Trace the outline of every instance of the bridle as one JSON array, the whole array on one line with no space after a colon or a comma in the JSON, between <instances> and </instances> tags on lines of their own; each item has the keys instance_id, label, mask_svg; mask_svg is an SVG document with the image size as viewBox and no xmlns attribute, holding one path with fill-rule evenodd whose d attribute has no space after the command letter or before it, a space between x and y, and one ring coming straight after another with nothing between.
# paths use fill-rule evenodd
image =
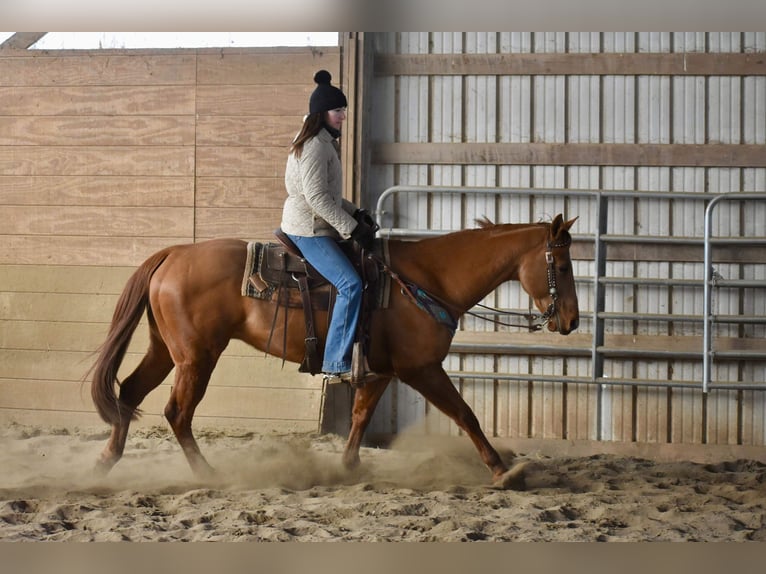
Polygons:
<instances>
[{"instance_id":1,"label":"bridle","mask_svg":"<svg viewBox=\"0 0 766 574\"><path fill-rule=\"evenodd\" d=\"M555 267L555 258L553 254L553 249L571 246L571 236L565 233L559 242L547 241L545 255L548 292L551 297L551 302L544 313L525 313L499 309L479 303L475 305L498 315L517 316L526 319L526 324L508 322L486 317L487 316L469 310L463 313L497 325L524 328L530 331L537 331L546 326L555 317L560 331L561 325L558 316L558 291ZM402 288L402 293L414 301L411 291L412 284L405 281L378 257L368 253L367 257L375 260L385 272L391 276ZM451 305L427 293L430 298L447 308L453 308Z\"/></svg>"},{"instance_id":2,"label":"bridle","mask_svg":"<svg viewBox=\"0 0 766 574\"><path fill-rule=\"evenodd\" d=\"M527 324L508 323L497 319L491 319L476 313L467 310L467 314L498 325L526 328L530 331L537 331L546 326L555 317L560 330L561 326L558 316L558 291L555 267L555 258L553 254L553 249L571 246L571 237L567 235L556 243L547 241L545 255L548 292L551 297L551 302L544 313L525 313L510 311L505 311L481 304L477 304L477 306L501 315L510 315L522 317L527 320Z\"/></svg>"},{"instance_id":3,"label":"bridle","mask_svg":"<svg viewBox=\"0 0 766 574\"><path fill-rule=\"evenodd\" d=\"M547 267L547 274L548 290L551 297L551 302L545 312L540 316L541 324L541 328L549 323L552 317L556 317L557 324L560 331L560 322L558 316L558 292L555 268L555 260L552 250L555 248L567 247L571 245L571 238L567 237L559 243L554 243L548 242L545 256Z\"/></svg>"}]
</instances>

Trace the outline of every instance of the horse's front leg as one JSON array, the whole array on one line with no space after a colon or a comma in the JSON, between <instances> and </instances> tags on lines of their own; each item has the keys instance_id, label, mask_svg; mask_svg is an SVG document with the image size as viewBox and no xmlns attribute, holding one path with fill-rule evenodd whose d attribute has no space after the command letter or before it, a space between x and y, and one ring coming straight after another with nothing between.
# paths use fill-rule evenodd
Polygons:
<instances>
[{"instance_id":1,"label":"horse's front leg","mask_svg":"<svg viewBox=\"0 0 766 574\"><path fill-rule=\"evenodd\" d=\"M510 470L489 442L481 428L477 418L471 409L457 390L440 364L435 364L426 367L400 373L400 378L414 389L422 394L424 398L449 417L467 434L477 449L481 458L492 474L493 485L504 488L524 489L523 469L520 465Z\"/></svg>"},{"instance_id":2,"label":"horse's front leg","mask_svg":"<svg viewBox=\"0 0 766 574\"><path fill-rule=\"evenodd\" d=\"M360 462L359 452L363 436L379 401L390 381L390 377L384 377L367 382L364 386L355 390L354 402L352 412L352 422L349 436L343 454L343 464L349 470L357 467Z\"/></svg>"}]
</instances>

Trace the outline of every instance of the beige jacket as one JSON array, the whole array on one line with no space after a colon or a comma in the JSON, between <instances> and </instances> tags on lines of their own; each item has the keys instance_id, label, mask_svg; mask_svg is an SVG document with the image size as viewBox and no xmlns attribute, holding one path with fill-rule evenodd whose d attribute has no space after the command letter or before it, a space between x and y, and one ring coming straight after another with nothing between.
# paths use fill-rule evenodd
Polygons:
<instances>
[{"instance_id":1,"label":"beige jacket","mask_svg":"<svg viewBox=\"0 0 766 574\"><path fill-rule=\"evenodd\" d=\"M342 174L340 160L331 136L327 130L323 129L314 137L306 142L299 160L292 152L288 157L285 174L285 184L288 196L284 204L280 229L287 233L300 236L339 236L347 240L357 223L352 215L356 208L354 204L342 197Z\"/></svg>"}]
</instances>

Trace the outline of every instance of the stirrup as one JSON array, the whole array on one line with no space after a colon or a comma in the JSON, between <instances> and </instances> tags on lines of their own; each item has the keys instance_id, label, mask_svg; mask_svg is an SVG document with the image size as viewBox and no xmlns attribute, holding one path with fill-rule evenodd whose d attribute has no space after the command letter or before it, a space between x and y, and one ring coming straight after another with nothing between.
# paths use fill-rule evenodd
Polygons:
<instances>
[{"instance_id":1,"label":"stirrup","mask_svg":"<svg viewBox=\"0 0 766 574\"><path fill-rule=\"evenodd\" d=\"M351 378L350 372L346 373L323 373L323 384L338 384L346 382L350 382Z\"/></svg>"},{"instance_id":2,"label":"stirrup","mask_svg":"<svg viewBox=\"0 0 766 574\"><path fill-rule=\"evenodd\" d=\"M352 352L351 373L351 380L354 382L364 382L367 375L370 372L364 352L362 343L360 341L356 341L353 345Z\"/></svg>"},{"instance_id":3,"label":"stirrup","mask_svg":"<svg viewBox=\"0 0 766 574\"><path fill-rule=\"evenodd\" d=\"M352 355L351 370L343 373L327 373L323 374L323 382L326 384L349 383L352 387L361 387L367 382L381 377L370 370L363 352L363 348L361 342L356 341L353 346Z\"/></svg>"},{"instance_id":4,"label":"stirrup","mask_svg":"<svg viewBox=\"0 0 766 574\"><path fill-rule=\"evenodd\" d=\"M350 383L354 387L361 387L366 383L382 377L371 370L363 351L363 344L358 341L354 343L352 354L351 379Z\"/></svg>"},{"instance_id":5,"label":"stirrup","mask_svg":"<svg viewBox=\"0 0 766 574\"><path fill-rule=\"evenodd\" d=\"M366 383L381 377L378 374L370 371L364 373L360 375L355 376L353 372L350 371L342 373L323 373L323 383L327 385L333 384L346 383L355 388L361 387Z\"/></svg>"}]
</instances>

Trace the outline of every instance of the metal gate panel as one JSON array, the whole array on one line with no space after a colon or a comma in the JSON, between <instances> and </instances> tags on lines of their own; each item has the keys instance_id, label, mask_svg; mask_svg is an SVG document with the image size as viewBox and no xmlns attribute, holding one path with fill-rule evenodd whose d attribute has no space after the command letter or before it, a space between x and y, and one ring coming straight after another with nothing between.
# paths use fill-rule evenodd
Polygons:
<instances>
[{"instance_id":1,"label":"metal gate panel","mask_svg":"<svg viewBox=\"0 0 766 574\"><path fill-rule=\"evenodd\" d=\"M743 367L724 360L716 366L715 375L722 380L745 381L739 389L716 388L715 398L702 396L689 382L701 380L700 350L657 348L655 359L638 353L633 360L607 355L604 361L604 377L587 384L587 380L594 375L591 360L578 357L531 357L527 362L492 356L464 354L449 357L447 366L467 400L477 408L477 415L489 431L500 436L518 436L526 428L527 436L570 438L574 435L611 440L653 442L677 441L737 444L750 439L761 440L751 430L744 431L742 398L751 381L764 378L764 364L752 371L752 378L743 379ZM609 262L604 280L633 289L627 298L608 289L604 304L605 331L617 335L632 333L637 337L699 337L701 266L697 262L638 261L634 262ZM671 210L658 207L657 202L679 207L689 218L699 220L704 200L715 196L691 192L597 192L585 190L491 190L484 188L422 188L431 196L443 194L461 197L460 206L471 206L475 197L523 195L554 203L573 193L593 201L604 194L618 202L633 197L627 205L637 205L647 223L645 232L632 237L662 244L679 241L671 236ZM728 307L716 310L717 315L743 315L741 298L726 296ZM720 220L727 234L741 235L744 228L726 212ZM592 309L591 289L579 290L583 317ZM471 318L462 321L462 328L475 331L496 329ZM748 263L754 282L763 277L766 264ZM743 327L718 330L718 336L739 337ZM513 422L505 410L506 406L523 417ZM762 236L764 223L755 221L755 233ZM765 304L762 295L752 295L761 309ZM620 220L625 210L606 211ZM381 220L386 222L387 210L378 205ZM509 308L524 309L523 297ZM625 234L604 235L604 242ZM743 264L728 264L739 272ZM763 282L746 289L763 289ZM696 208L680 205L696 201ZM457 433L455 426L447 424L451 433ZM391 199L384 193L381 202ZM608 222L606 230L616 226ZM508 381L508 373L517 373ZM724 270L727 263L717 263ZM758 329L766 322L755 323ZM487 373L478 377L473 373Z\"/></svg>"}]
</instances>

